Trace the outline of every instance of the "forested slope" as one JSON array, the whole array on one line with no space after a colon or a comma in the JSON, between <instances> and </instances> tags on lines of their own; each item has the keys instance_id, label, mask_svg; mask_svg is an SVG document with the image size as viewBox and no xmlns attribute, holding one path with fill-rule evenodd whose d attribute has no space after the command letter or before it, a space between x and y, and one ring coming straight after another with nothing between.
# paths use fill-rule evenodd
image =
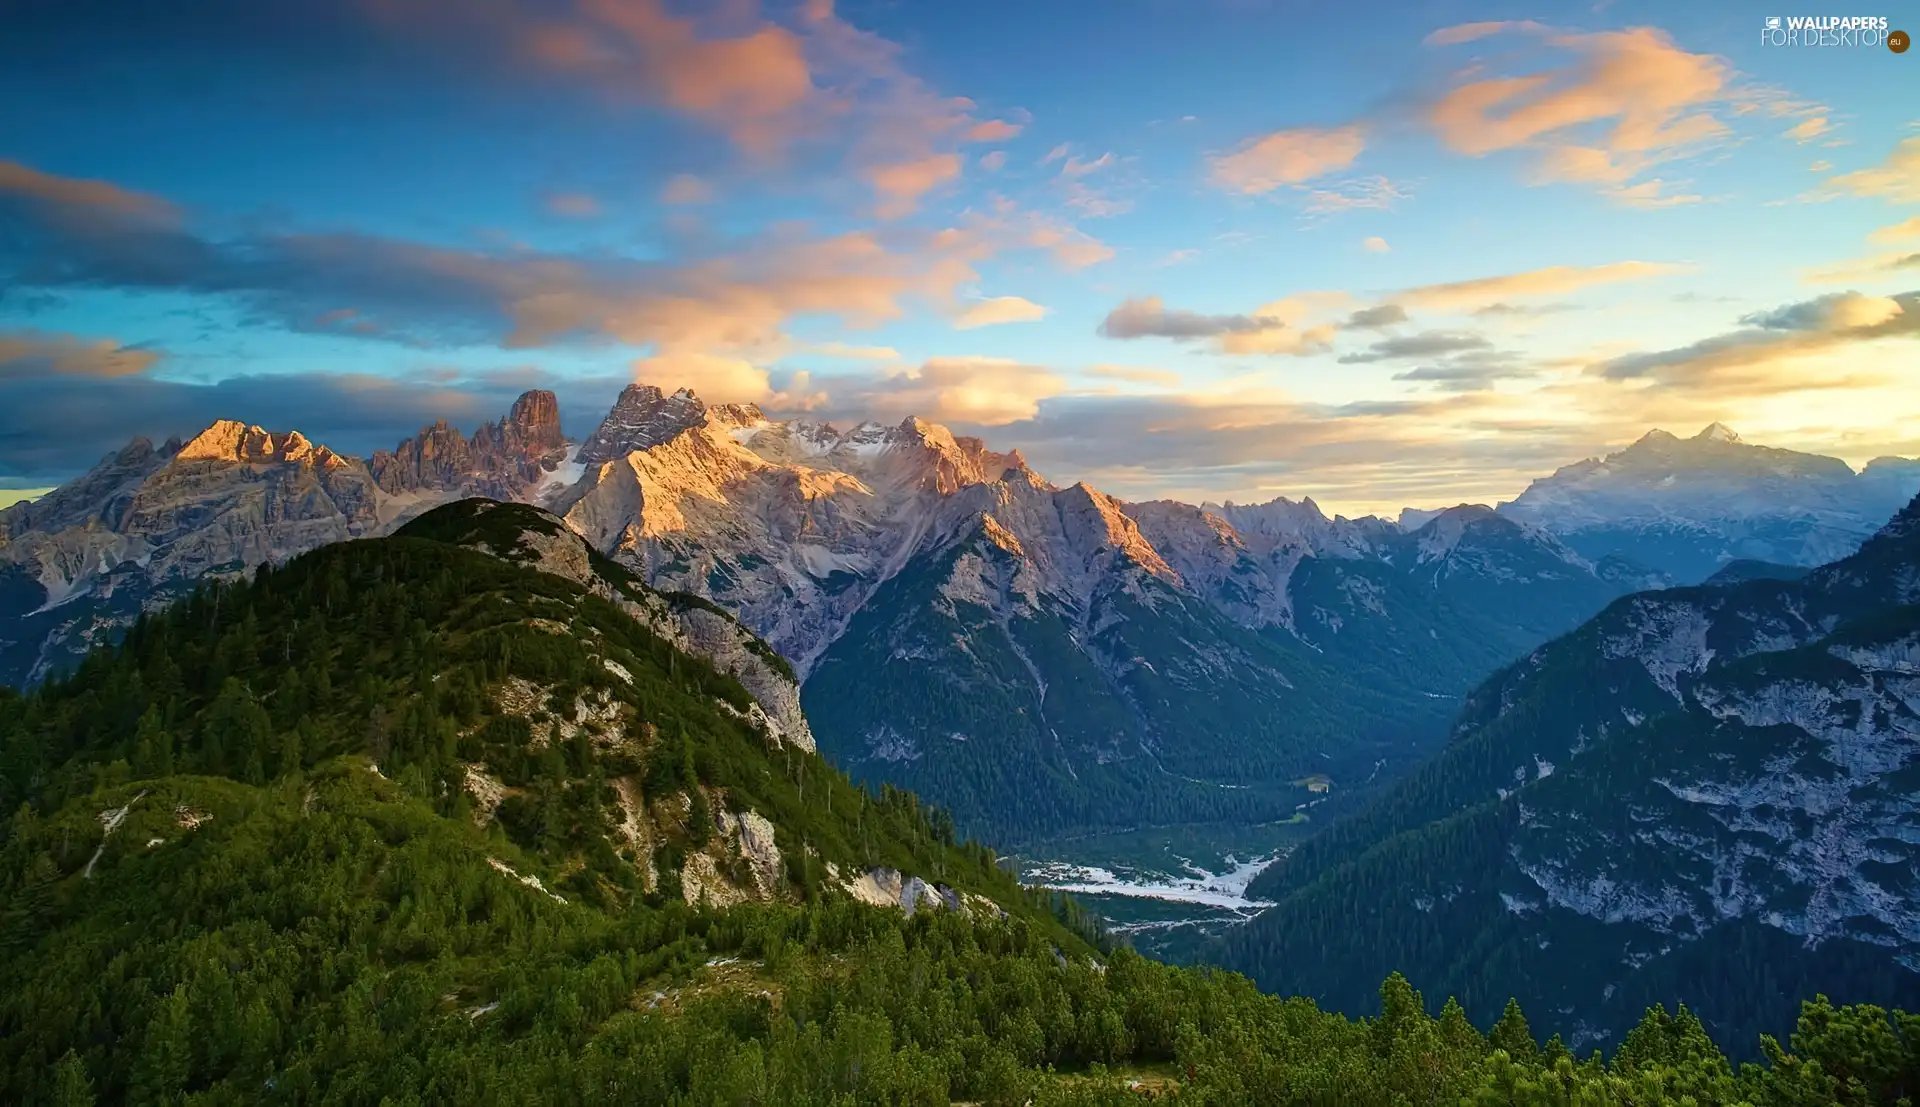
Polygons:
<instances>
[{"instance_id":1,"label":"forested slope","mask_svg":"<svg viewBox=\"0 0 1920 1107\"><path fill-rule=\"evenodd\" d=\"M209 586L32 695L0 694L0 796L10 812L0 851L0 1100L29 1103L1009 1103L1135 1103L1130 1081L1186 1103L1682 1103L1888 1103L1920 1086L1920 1026L1881 1011L1810 1008L1792 1055L1736 1074L1689 1016L1653 1015L1610 1064L1538 1047L1515 1011L1484 1035L1452 1004L1435 1016L1401 979L1387 982L1382 1020L1351 1021L1255 991L1244 978L1107 953L1069 907L1019 889L981 846L953 842L946 823L902 792L871 796L754 718L745 688L580 582L447 542L404 536L330 546L245 583ZM881 907L862 901L876 869L924 879L926 892ZM779 861L762 848L754 819L767 822Z\"/></svg>"}]
</instances>

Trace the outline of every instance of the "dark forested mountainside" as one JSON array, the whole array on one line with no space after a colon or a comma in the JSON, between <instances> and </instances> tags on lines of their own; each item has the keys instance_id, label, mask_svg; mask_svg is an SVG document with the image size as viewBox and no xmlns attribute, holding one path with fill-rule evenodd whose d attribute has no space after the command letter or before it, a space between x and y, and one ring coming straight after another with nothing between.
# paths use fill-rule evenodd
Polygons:
<instances>
[{"instance_id":1,"label":"dark forested mountainside","mask_svg":"<svg viewBox=\"0 0 1920 1107\"><path fill-rule=\"evenodd\" d=\"M1481 507L1449 509L1409 533L1381 525L1357 534L1365 555L1278 553L1288 624L1251 624L1232 613L1255 604L1276 568L1236 545L1221 555L1237 559L1225 580L1209 584L1190 566L1179 579L1145 570L1133 549L1102 548L1095 583L1080 596L1043 587L1042 557L989 515L976 519L949 544L914 557L872 594L807 676L806 705L828 754L859 778L896 784L935 798L965 827L1004 843L1093 828L1289 818L1316 798L1308 784L1346 790L1405 771L1439 744L1464 692L1514 655L1576 625L1631 584L1602 576L1551 540ZM1142 508L1141 538L1165 538L1172 525Z\"/></svg>"},{"instance_id":2,"label":"dark forested mountainside","mask_svg":"<svg viewBox=\"0 0 1920 1107\"><path fill-rule=\"evenodd\" d=\"M1446 750L1359 814L1318 835L1254 882L1252 893L1280 901L1231 940L1222 957L1269 987L1306 993L1348 1011L1368 1006L1366 975L1396 968L1476 1005L1515 993L1543 1020L1583 1042L1615 1039L1651 998L1686 1000L1716 1032L1740 1041L1784 1026L1808 987L1850 999L1911 1005L1920 999L1920 886L1915 883L1915 816L1920 794L1920 503L1916 501L1852 556L1790 581L1768 578L1631 596L1499 674L1471 696Z\"/></svg>"}]
</instances>

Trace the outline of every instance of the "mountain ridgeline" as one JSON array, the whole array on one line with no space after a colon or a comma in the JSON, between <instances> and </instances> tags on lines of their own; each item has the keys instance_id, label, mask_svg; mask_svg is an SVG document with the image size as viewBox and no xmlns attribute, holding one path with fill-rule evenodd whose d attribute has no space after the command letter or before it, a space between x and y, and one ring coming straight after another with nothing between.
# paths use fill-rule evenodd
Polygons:
<instances>
[{"instance_id":1,"label":"mountain ridgeline","mask_svg":"<svg viewBox=\"0 0 1920 1107\"><path fill-rule=\"evenodd\" d=\"M1166 967L1107 944L1070 903L1019 887L984 847L956 840L951 823L904 792L859 789L806 746L804 720L782 715L792 671L730 619L696 599L653 592L536 508L468 499L427 513L390 537L339 542L238 579L211 581L26 695L0 691L0 897L0 1099L36 1103L638 1103L1120 1105L1149 1095L1186 1104L1554 1103L1782 1107L1816 1103L1889 1104L1920 1089L1920 1018L1810 1002L1788 1047L1763 1042L1766 1064L1735 1069L1689 1011L1650 1010L1611 1058L1576 1058L1559 1037L1541 1043L1512 1003L1484 1033L1455 1002L1437 1012L1399 975L1379 987L1380 1018L1354 1021L1260 992L1234 973Z\"/></svg>"},{"instance_id":2,"label":"mountain ridgeline","mask_svg":"<svg viewBox=\"0 0 1920 1107\"><path fill-rule=\"evenodd\" d=\"M1273 821L1310 807L1354 788L1393 777L1438 745L1462 695L1506 660L1573 626L1612 599L1660 578L1617 557L1590 561L1540 530L1472 505L1429 514L1414 525L1326 516L1311 501L1240 505L1123 502L1083 484L1061 489L1030 469L1024 458L917 419L842 428L632 385L581 445L566 442L551 393L528 392L505 417L465 438L442 422L364 462L286 434L221 422L187 443L136 443L45 498L0 512L0 679L30 686L211 577L232 579L329 542L386 534L436 505L476 495L548 506L604 556L662 591L705 599L767 641L801 679L820 747L857 778L912 787L1000 842L1146 822Z\"/></svg>"},{"instance_id":3,"label":"mountain ridgeline","mask_svg":"<svg viewBox=\"0 0 1920 1107\"><path fill-rule=\"evenodd\" d=\"M1732 429L1716 422L1688 439L1655 429L1622 451L1572 464L1534 482L1513 501L1498 506L1503 515L1550 531L1589 559L1623 555L1686 584L1701 582L1743 559L1810 568L1848 555L1920 490L1920 460L1889 457L1874 458L1858 473L1840 459L1745 443Z\"/></svg>"},{"instance_id":4,"label":"mountain ridgeline","mask_svg":"<svg viewBox=\"0 0 1920 1107\"><path fill-rule=\"evenodd\" d=\"M1652 997L1683 997L1714 1032L1736 1041L1787 1023L1799 996L1813 987L1850 1000L1913 1005L1920 1000L1920 856L1920 498L1850 556L1803 574L1775 574L1633 595L1500 672L1470 696L1445 750L1355 816L1325 830L1257 879L1250 893L1279 901L1216 952L1266 986L1311 995L1342 1010L1365 1009L1372 993L1364 978L1388 965L1475 1006L1516 994L1537 1019L1581 1043L1616 1040Z\"/></svg>"}]
</instances>

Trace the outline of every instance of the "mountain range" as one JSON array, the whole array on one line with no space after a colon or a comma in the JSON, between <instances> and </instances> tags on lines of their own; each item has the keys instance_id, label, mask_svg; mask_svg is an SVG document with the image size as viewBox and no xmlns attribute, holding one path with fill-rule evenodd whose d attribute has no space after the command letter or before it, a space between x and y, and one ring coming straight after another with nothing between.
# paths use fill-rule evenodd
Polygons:
<instances>
[{"instance_id":1,"label":"mountain range","mask_svg":"<svg viewBox=\"0 0 1920 1107\"><path fill-rule=\"evenodd\" d=\"M1250 893L1278 901L1215 953L1268 987L1304 993L1340 1010L1364 1009L1373 999L1365 975L1387 964L1471 1005L1513 995L1576 1045L1616 1040L1651 1002L1681 995L1715 1032L1736 1035L1783 1024L1806 988L1854 1001L1913 1005L1920 992L1920 530L1920 499L1914 500L1854 553L1809 572L1738 579L1632 595L1504 669L1469 696L1445 750L1352 817L1325 830L1255 879Z\"/></svg>"},{"instance_id":2,"label":"mountain range","mask_svg":"<svg viewBox=\"0 0 1920 1107\"><path fill-rule=\"evenodd\" d=\"M1441 743L1464 694L1505 662L1572 628L1616 597L1670 580L1622 533L1596 546L1589 522L1618 500L1616 470L1643 486L1659 432L1602 463L1568 467L1497 510L1468 505L1388 519L1328 517L1310 500L1247 504L1125 503L1082 483L1062 489L1031 469L1022 457L919 419L841 427L633 384L581 444L567 442L550 392L527 392L506 417L465 439L443 422L365 461L339 456L298 436L219 422L188 443L133 443L75 482L0 515L0 680L32 684L208 576L236 575L332 541L387 533L431 506L474 495L540 504L649 586L706 600L764 638L793 668L822 751L860 778L909 786L1005 842L1108 825L1290 819L1327 796L1395 777ZM1724 460L1700 469L1715 484L1776 480L1780 454L1818 473L1844 463L1746 446L1715 429L1665 450L1668 486L1692 479L1695 452ZM1804 519L1805 549L1848 543L1852 516ZM1888 461L1853 483L1876 488L1908 471ZM1777 546L1738 548L1791 561Z\"/></svg>"},{"instance_id":3,"label":"mountain range","mask_svg":"<svg viewBox=\"0 0 1920 1107\"><path fill-rule=\"evenodd\" d=\"M1304 778L1357 782L1409 762L1441 736L1455 698L1507 657L1565 629L1638 581L1480 507L1452 508L1410 532L1380 519L1328 519L1311 501L1245 505L1126 504L1083 484L1061 489L1031 470L1017 451L1002 454L922 420L841 428L633 385L578 448L565 445L550 394L528 393L505 419L464 440L443 423L364 463L287 436L222 422L185 444L135 442L76 483L0 516L9 568L8 655L15 678L31 682L208 575L236 574L328 542L384 533L431 505L474 494L546 503L595 548L659 589L706 598L770 641L801 677L823 750L861 777L917 787L973 828L990 825L1007 839L1092 825L1288 817L1310 798Z\"/></svg>"},{"instance_id":4,"label":"mountain range","mask_svg":"<svg viewBox=\"0 0 1920 1107\"><path fill-rule=\"evenodd\" d=\"M1878 457L1857 472L1840 459L1748 444L1724 424L1714 423L1688 439L1655 429L1624 450L1572 464L1533 482L1514 500L1497 506L1502 514L1549 531L1586 557L1625 556L1688 584L1701 582L1733 561L1741 559L1804 567L1817 566L1849 554L1920 490L1920 460Z\"/></svg>"}]
</instances>

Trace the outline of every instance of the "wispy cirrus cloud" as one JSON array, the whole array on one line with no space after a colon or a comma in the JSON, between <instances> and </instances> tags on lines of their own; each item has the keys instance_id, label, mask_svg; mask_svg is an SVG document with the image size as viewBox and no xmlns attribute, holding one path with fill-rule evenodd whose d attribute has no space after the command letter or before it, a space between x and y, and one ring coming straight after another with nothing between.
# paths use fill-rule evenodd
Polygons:
<instances>
[{"instance_id":1,"label":"wispy cirrus cloud","mask_svg":"<svg viewBox=\"0 0 1920 1107\"><path fill-rule=\"evenodd\" d=\"M1218 186L1246 194L1264 194L1287 185L1297 185L1350 167L1365 148L1364 130L1358 124L1326 128L1304 127L1279 130L1250 139L1229 153L1214 156L1209 162L1212 181Z\"/></svg>"},{"instance_id":2,"label":"wispy cirrus cloud","mask_svg":"<svg viewBox=\"0 0 1920 1107\"><path fill-rule=\"evenodd\" d=\"M1408 306L1441 311L1465 311L1485 308L1500 302L1545 296L1560 296L1607 284L1646 279L1684 272L1686 267L1678 264L1625 261L1586 267L1562 265L1497 276L1419 286L1397 293L1392 299Z\"/></svg>"}]
</instances>

